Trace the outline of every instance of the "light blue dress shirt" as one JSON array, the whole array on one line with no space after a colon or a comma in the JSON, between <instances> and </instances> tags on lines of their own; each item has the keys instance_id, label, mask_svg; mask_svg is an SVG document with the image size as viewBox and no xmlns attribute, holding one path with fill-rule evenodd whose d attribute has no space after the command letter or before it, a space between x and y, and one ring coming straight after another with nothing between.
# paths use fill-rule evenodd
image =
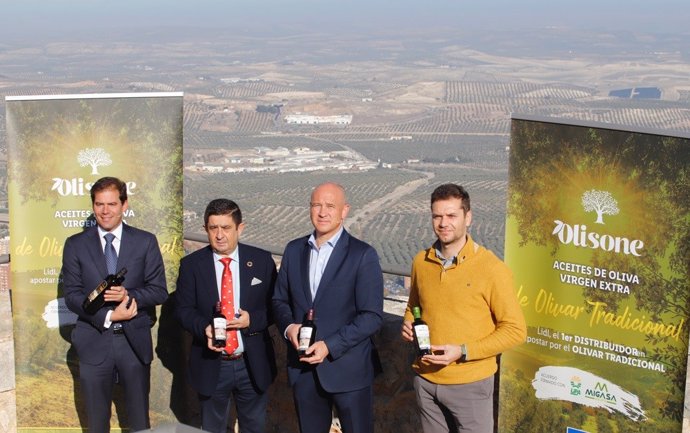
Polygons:
<instances>
[{"instance_id":1,"label":"light blue dress shirt","mask_svg":"<svg viewBox=\"0 0 690 433\"><path fill-rule=\"evenodd\" d=\"M339 230L334 236L319 247L317 246L314 234L313 232L308 241L310 247L309 276L310 288L312 296L312 300L314 299L324 272L334 248L341 236L343 231L342 225Z\"/></svg>"}]
</instances>

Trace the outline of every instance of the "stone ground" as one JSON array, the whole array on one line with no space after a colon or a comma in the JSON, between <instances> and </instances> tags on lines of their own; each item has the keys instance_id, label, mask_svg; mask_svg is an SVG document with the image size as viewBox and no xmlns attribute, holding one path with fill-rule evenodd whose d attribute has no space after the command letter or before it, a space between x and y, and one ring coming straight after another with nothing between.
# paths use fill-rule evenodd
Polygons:
<instances>
[{"instance_id":1,"label":"stone ground","mask_svg":"<svg viewBox=\"0 0 690 433\"><path fill-rule=\"evenodd\" d=\"M10 294L8 289L0 289L0 400L0 433L16 433L15 389L14 372L15 371L14 358L13 333Z\"/></svg>"}]
</instances>

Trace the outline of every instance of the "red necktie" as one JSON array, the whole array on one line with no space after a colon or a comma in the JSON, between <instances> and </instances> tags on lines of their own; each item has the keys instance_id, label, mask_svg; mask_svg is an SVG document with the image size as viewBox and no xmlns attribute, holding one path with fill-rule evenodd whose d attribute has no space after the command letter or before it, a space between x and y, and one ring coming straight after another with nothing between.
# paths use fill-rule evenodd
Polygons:
<instances>
[{"instance_id":1,"label":"red necktie","mask_svg":"<svg viewBox=\"0 0 690 433\"><path fill-rule=\"evenodd\" d=\"M224 266L221 281L221 310L228 322L234 319L235 315L233 286L232 275L229 265L232 259L228 257L220 259ZM227 330L227 340L225 348L225 353L232 354L238 347L237 330Z\"/></svg>"}]
</instances>

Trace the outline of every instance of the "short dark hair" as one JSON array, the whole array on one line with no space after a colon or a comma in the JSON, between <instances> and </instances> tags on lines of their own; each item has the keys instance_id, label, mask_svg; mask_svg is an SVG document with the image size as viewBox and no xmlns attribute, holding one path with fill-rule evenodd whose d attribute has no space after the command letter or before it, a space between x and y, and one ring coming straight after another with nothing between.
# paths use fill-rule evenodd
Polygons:
<instances>
[{"instance_id":1,"label":"short dark hair","mask_svg":"<svg viewBox=\"0 0 690 433\"><path fill-rule=\"evenodd\" d=\"M119 198L122 204L127 200L127 187L126 183L115 177L102 177L95 182L92 186L90 190L92 205L95 201L95 197L97 193L109 189L116 189L119 193Z\"/></svg>"},{"instance_id":2,"label":"short dark hair","mask_svg":"<svg viewBox=\"0 0 690 433\"><path fill-rule=\"evenodd\" d=\"M213 215L230 215L236 225L242 224L242 214L238 205L234 201L227 199L221 198L219 199L215 199L209 202L204 213L204 227L208 224L209 217Z\"/></svg>"},{"instance_id":3,"label":"short dark hair","mask_svg":"<svg viewBox=\"0 0 690 433\"><path fill-rule=\"evenodd\" d=\"M470 204L470 197L467 191L462 186L451 183L439 185L432 193L431 196L431 205L433 205L436 201L456 198L461 200L461 206L465 214L471 209Z\"/></svg>"}]
</instances>

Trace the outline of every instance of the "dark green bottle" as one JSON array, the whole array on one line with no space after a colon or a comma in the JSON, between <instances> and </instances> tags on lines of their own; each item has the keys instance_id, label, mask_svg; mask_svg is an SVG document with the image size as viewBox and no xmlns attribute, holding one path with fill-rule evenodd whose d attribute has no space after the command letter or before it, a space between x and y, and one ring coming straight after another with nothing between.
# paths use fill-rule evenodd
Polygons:
<instances>
[{"instance_id":1,"label":"dark green bottle","mask_svg":"<svg viewBox=\"0 0 690 433\"><path fill-rule=\"evenodd\" d=\"M421 318L420 308L417 305L412 311L414 317L414 321L412 325L415 343L417 348L417 352L419 357L426 355L431 354L430 334L428 325Z\"/></svg>"}]
</instances>

